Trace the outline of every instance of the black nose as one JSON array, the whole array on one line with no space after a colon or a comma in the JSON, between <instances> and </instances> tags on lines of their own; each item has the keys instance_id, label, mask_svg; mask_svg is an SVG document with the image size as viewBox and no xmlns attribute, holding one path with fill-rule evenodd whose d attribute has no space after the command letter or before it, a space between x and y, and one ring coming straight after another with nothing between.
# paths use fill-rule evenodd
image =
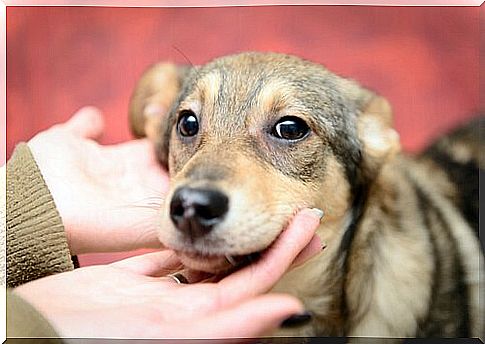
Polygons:
<instances>
[{"instance_id":1,"label":"black nose","mask_svg":"<svg viewBox=\"0 0 485 344\"><path fill-rule=\"evenodd\" d=\"M228 197L219 191L212 189L204 189L183 187L176 190L172 198L170 205L170 213L171 219L177 228L181 231L189 235L193 239L201 236L209 232L215 225L221 221L228 210Z\"/></svg>"}]
</instances>

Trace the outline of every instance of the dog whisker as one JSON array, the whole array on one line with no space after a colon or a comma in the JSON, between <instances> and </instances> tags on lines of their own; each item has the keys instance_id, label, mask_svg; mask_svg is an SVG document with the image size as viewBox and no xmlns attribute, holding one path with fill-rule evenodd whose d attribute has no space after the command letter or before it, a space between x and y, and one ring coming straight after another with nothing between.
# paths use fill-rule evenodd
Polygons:
<instances>
[{"instance_id":1,"label":"dog whisker","mask_svg":"<svg viewBox=\"0 0 485 344\"><path fill-rule=\"evenodd\" d=\"M236 267L237 265L236 261L234 259L231 255L225 255L226 260L233 266Z\"/></svg>"},{"instance_id":2,"label":"dog whisker","mask_svg":"<svg viewBox=\"0 0 485 344\"><path fill-rule=\"evenodd\" d=\"M180 49L174 45L172 45L172 48L178 52L190 65L192 67L194 67L194 65L190 59L188 58L186 54L181 51L181 49Z\"/></svg>"},{"instance_id":3,"label":"dog whisker","mask_svg":"<svg viewBox=\"0 0 485 344\"><path fill-rule=\"evenodd\" d=\"M121 207L126 208L139 208L148 209L152 210L157 211L161 208L160 207L156 205L126 205Z\"/></svg>"}]
</instances>

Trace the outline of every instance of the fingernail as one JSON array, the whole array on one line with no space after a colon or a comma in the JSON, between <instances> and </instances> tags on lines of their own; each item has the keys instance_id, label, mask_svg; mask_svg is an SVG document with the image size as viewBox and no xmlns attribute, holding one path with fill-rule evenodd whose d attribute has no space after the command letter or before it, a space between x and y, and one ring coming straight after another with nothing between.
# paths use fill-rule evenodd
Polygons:
<instances>
[{"instance_id":1,"label":"fingernail","mask_svg":"<svg viewBox=\"0 0 485 344\"><path fill-rule=\"evenodd\" d=\"M305 311L305 312L298 314L293 315L286 319L281 323L280 327L285 328L289 328L301 326L307 324L311 321L312 317L312 316L311 312Z\"/></svg>"},{"instance_id":2,"label":"fingernail","mask_svg":"<svg viewBox=\"0 0 485 344\"><path fill-rule=\"evenodd\" d=\"M318 217L319 217L320 221L323 218L324 214L323 210L322 210L318 208L311 208L310 211L311 211Z\"/></svg>"}]
</instances>

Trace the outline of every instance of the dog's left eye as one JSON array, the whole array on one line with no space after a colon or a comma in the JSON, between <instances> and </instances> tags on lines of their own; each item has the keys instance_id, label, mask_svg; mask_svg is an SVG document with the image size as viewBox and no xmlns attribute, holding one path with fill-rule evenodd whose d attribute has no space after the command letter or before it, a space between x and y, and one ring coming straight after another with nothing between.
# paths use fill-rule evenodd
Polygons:
<instances>
[{"instance_id":1,"label":"dog's left eye","mask_svg":"<svg viewBox=\"0 0 485 344\"><path fill-rule=\"evenodd\" d=\"M291 116L287 116L280 119L273 128L271 134L276 137L287 140L296 140L304 138L308 134L310 130L308 126L305 121L297 117Z\"/></svg>"},{"instance_id":2,"label":"dog's left eye","mask_svg":"<svg viewBox=\"0 0 485 344\"><path fill-rule=\"evenodd\" d=\"M184 136L188 137L196 135L198 133L199 127L198 121L196 116L192 111L188 110L183 110L180 114L180 116L178 122L178 130L182 136Z\"/></svg>"}]
</instances>

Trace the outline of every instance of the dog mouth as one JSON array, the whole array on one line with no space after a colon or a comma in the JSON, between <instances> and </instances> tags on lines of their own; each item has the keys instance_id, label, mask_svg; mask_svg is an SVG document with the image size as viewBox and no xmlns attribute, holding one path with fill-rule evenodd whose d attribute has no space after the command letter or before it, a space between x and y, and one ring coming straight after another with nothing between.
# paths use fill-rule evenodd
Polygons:
<instances>
[{"instance_id":1,"label":"dog mouth","mask_svg":"<svg viewBox=\"0 0 485 344\"><path fill-rule=\"evenodd\" d=\"M200 271L217 274L228 272L239 269L256 261L261 257L261 251L260 251L242 255L220 254L207 254L195 251L175 251L184 265L189 268Z\"/></svg>"}]
</instances>

